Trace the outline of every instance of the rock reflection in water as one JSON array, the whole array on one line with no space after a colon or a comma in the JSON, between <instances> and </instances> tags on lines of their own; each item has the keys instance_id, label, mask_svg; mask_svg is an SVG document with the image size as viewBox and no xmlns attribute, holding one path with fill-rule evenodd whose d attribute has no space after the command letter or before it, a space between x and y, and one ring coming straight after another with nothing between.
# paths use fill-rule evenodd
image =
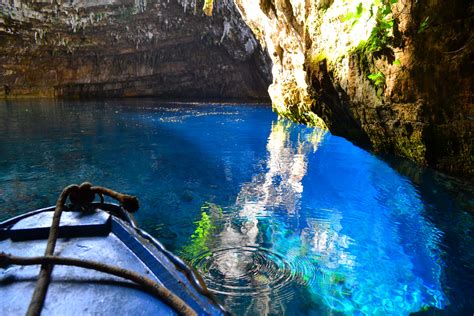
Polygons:
<instances>
[{"instance_id":1,"label":"rock reflection in water","mask_svg":"<svg viewBox=\"0 0 474 316\"><path fill-rule=\"evenodd\" d=\"M436 249L431 249L436 244L430 239L435 229L427 224L421 216L421 205L412 187L403 181L394 184L390 196L385 196L384 204L389 207L379 207L379 201L383 193L370 182L378 179L353 179L344 185L356 181L361 182L369 188L360 202L349 195L347 201L337 203L340 208L326 208L320 206L332 203L325 200L324 192L304 191L304 180L309 168L308 158L315 156L325 137L325 132L318 129L305 129L283 120L278 120L273 124L267 145L268 154L264 172L254 175L251 181L243 184L233 206L227 208L222 219L216 220L217 233L206 243L210 250L191 261L202 273L211 290L218 294L225 305L240 313L245 310L250 314L310 313L329 314L334 312L376 314L397 313L406 314L428 306L442 307L446 304L439 280L441 268L435 261ZM426 247L422 246L412 250L400 232L405 229L403 221L408 225L417 225L411 235L425 239ZM307 194L315 208L310 210L301 208L303 193ZM420 261L432 274L420 273ZM300 302L299 297L312 297L312 302ZM392 221L399 221L399 230L393 228ZM368 212L364 207L369 207L376 212ZM363 174L374 174L369 170L364 170ZM394 172L386 166L386 172Z\"/></svg>"}]
</instances>

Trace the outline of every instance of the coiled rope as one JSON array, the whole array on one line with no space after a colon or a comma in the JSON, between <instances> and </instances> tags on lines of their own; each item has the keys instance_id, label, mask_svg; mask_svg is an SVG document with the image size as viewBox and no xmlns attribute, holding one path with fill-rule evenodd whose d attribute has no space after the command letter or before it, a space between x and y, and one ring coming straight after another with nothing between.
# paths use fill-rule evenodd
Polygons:
<instances>
[{"instance_id":1,"label":"coiled rope","mask_svg":"<svg viewBox=\"0 0 474 316\"><path fill-rule=\"evenodd\" d=\"M3 253L0 254L0 266L5 267L12 264L19 265L34 265L41 264L41 268L33 295L28 308L27 316L36 316L40 315L45 299L49 283L50 283L52 269L55 264L62 265L75 266L88 269L92 269L124 278L134 282L140 285L146 290L168 304L181 315L197 315L195 311L180 298L162 285L133 271L102 263L87 260L54 256L54 252L59 232L59 228L60 220L63 209L68 197L74 205L81 207L83 209L93 202L97 193L103 201L103 195L108 196L118 201L125 210L132 213L137 211L139 207L138 199L136 197L116 192L107 188L92 185L86 182L79 186L73 185L67 186L62 192L57 200L44 256L40 257L18 257Z\"/></svg>"}]
</instances>

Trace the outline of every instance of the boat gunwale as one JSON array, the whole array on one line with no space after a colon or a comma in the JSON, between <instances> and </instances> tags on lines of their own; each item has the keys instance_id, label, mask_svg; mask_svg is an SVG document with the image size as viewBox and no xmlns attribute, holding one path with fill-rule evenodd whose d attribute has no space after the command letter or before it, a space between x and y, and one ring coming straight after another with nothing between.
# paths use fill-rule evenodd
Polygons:
<instances>
[{"instance_id":1,"label":"boat gunwale","mask_svg":"<svg viewBox=\"0 0 474 316\"><path fill-rule=\"evenodd\" d=\"M200 294L209 300L219 311L225 315L230 315L216 299L214 295L210 292L198 274L198 272L187 264L180 258L170 251L165 248L158 240L145 231L138 227L138 226L134 219L119 205L115 203L105 202L107 203L95 202L90 205L96 209L111 213L113 220L121 225L123 225L118 219L125 222L139 236L149 242L171 262L175 267L179 271L183 274L193 288ZM18 215L0 222L0 240L4 240L10 238L6 232L14 225L22 220L35 215L46 212L50 212L55 210L55 206L49 206ZM75 211L72 208L65 211Z\"/></svg>"}]
</instances>

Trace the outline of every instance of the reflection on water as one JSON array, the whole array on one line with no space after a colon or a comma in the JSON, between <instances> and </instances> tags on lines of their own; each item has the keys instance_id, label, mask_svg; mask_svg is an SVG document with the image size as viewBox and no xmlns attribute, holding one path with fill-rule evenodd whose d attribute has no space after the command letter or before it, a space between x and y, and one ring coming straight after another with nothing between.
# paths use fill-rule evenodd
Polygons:
<instances>
[{"instance_id":1,"label":"reflection on water","mask_svg":"<svg viewBox=\"0 0 474 316\"><path fill-rule=\"evenodd\" d=\"M439 251L436 245L437 230L423 219L421 204L413 187L401 180L389 183L381 190L368 185L357 201L338 202L331 208L316 208L309 214L302 211L302 201L304 190L303 180L308 171L308 155L315 155L325 135L324 131L317 129L302 129L282 119L273 123L266 147L268 151L264 171L253 176L252 181L242 184L235 203L223 218L214 216L213 237L207 239L205 251L187 257L199 268L210 288L235 312L245 311L249 313L271 314L311 312L313 308L302 309L298 302L302 294L317 303L319 313L329 314L333 312L375 314L404 314L417 311L430 306L441 309L448 303L442 292L440 280L441 268L437 259ZM328 199L317 192L307 192L313 204L319 199ZM392 177L396 175L386 167L387 176ZM411 241L411 236L419 239Z\"/></svg>"},{"instance_id":2,"label":"reflection on water","mask_svg":"<svg viewBox=\"0 0 474 316\"><path fill-rule=\"evenodd\" d=\"M58 194L67 184L88 181L140 196L141 209L135 216L140 225L159 239L171 250L179 253L200 270L210 287L229 310L237 314L348 315L398 315L437 307L450 315L471 315L474 310L474 217L468 211L473 204L472 185L464 182L452 182L418 167L408 167L396 159L390 163L407 176L401 175L380 159L342 139L325 132L277 119L268 107L244 105L186 104L163 104L151 99L94 102L0 102L0 219L33 209L54 204Z\"/></svg>"}]
</instances>

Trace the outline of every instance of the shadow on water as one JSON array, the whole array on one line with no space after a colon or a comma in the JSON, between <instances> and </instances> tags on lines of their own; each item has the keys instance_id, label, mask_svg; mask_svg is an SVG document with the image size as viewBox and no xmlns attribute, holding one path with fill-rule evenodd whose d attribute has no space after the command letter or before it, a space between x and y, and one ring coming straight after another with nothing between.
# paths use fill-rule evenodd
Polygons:
<instances>
[{"instance_id":1,"label":"shadow on water","mask_svg":"<svg viewBox=\"0 0 474 316\"><path fill-rule=\"evenodd\" d=\"M451 305L446 308L446 314L468 315L474 313L474 291L473 287L474 281L474 254L473 250L474 240L474 200L473 196L474 184L468 180L457 178L426 168L421 168L410 161L398 159L394 157L384 157L390 166L413 182L425 204L423 216L443 233L439 243L441 250L440 258L448 268L443 270L444 289L448 296L453 296ZM459 292L467 294L462 296L457 296Z\"/></svg>"}]
</instances>

